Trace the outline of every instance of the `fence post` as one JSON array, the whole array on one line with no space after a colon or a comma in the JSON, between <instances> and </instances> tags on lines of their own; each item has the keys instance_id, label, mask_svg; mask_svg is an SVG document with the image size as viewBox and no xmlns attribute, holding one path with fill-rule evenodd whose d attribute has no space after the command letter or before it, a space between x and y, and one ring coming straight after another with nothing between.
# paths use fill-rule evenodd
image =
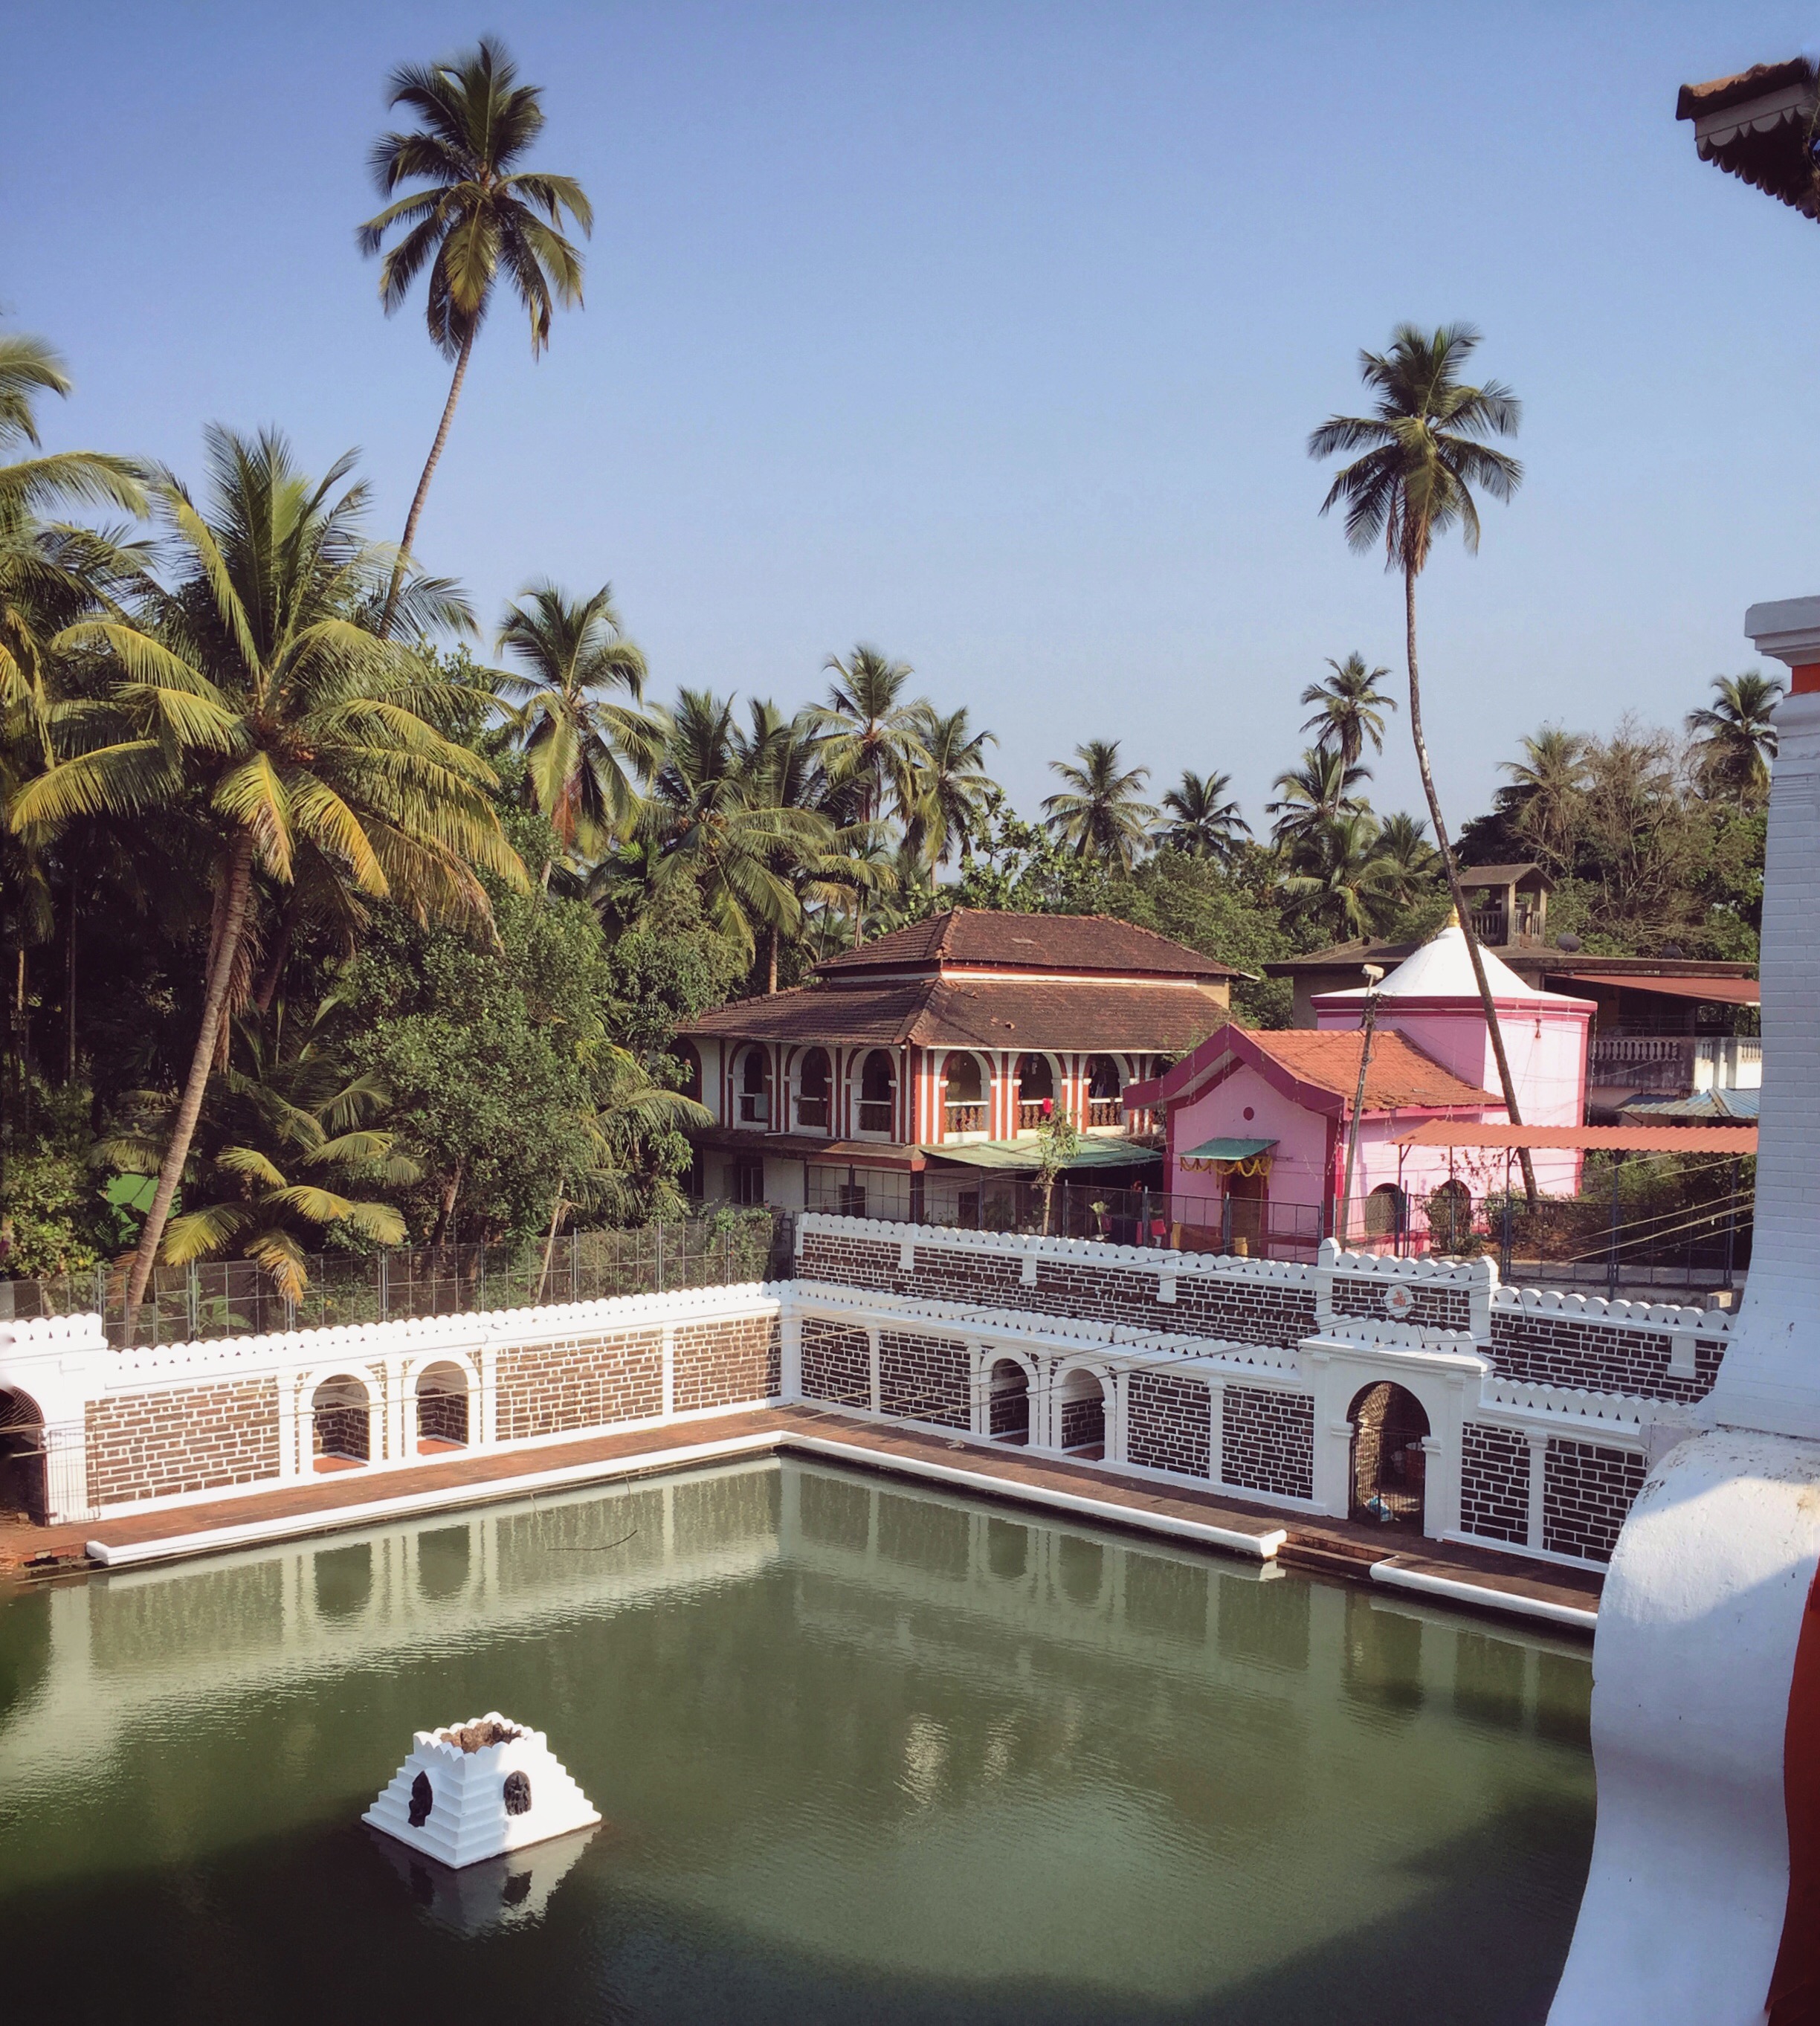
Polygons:
<instances>
[{"instance_id":1,"label":"fence post","mask_svg":"<svg viewBox=\"0 0 1820 2026\"><path fill-rule=\"evenodd\" d=\"M389 1320L389 1251L382 1248L378 1255L378 1270L379 1321L385 1322Z\"/></svg>"},{"instance_id":2,"label":"fence post","mask_svg":"<svg viewBox=\"0 0 1820 2026\"><path fill-rule=\"evenodd\" d=\"M661 1294L664 1291L664 1222L659 1219L654 1226L655 1273L656 1291Z\"/></svg>"},{"instance_id":3,"label":"fence post","mask_svg":"<svg viewBox=\"0 0 1820 2026\"><path fill-rule=\"evenodd\" d=\"M1512 1267L1512 1213L1510 1189L1507 1177L1507 1186L1503 1195L1500 1263L1500 1280L1506 1283L1511 1279Z\"/></svg>"},{"instance_id":4,"label":"fence post","mask_svg":"<svg viewBox=\"0 0 1820 2026\"><path fill-rule=\"evenodd\" d=\"M1610 1211L1607 1277L1608 1297L1615 1295L1618 1281L1618 1250L1620 1209L1619 1182L1623 1155L1615 1151L1612 1161L1612 1181Z\"/></svg>"},{"instance_id":5,"label":"fence post","mask_svg":"<svg viewBox=\"0 0 1820 2026\"><path fill-rule=\"evenodd\" d=\"M1724 1259L1723 1286L1729 1292L1733 1287L1738 1188L1739 1162L1734 1155L1730 1163Z\"/></svg>"}]
</instances>

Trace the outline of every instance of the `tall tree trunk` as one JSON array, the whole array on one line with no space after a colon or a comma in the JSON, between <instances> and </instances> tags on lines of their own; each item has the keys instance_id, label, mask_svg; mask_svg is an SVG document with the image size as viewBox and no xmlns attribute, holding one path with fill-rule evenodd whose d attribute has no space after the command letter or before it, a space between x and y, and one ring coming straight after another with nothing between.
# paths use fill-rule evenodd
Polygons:
<instances>
[{"instance_id":1,"label":"tall tree trunk","mask_svg":"<svg viewBox=\"0 0 1820 2026\"><path fill-rule=\"evenodd\" d=\"M74 1082L76 1068L76 897L73 882L68 897L68 915L66 948L64 1083Z\"/></svg>"},{"instance_id":2,"label":"tall tree trunk","mask_svg":"<svg viewBox=\"0 0 1820 2026\"><path fill-rule=\"evenodd\" d=\"M478 327L470 326L459 353L449 392L437 432L410 508L398 555L390 580L380 629L381 635L389 635L395 608L431 480L446 443Z\"/></svg>"},{"instance_id":3,"label":"tall tree trunk","mask_svg":"<svg viewBox=\"0 0 1820 2026\"><path fill-rule=\"evenodd\" d=\"M430 1234L429 1243L433 1246L441 1244L452 1222L465 1166L465 1155L457 1159L453 1173L443 1188L437 1224Z\"/></svg>"},{"instance_id":4,"label":"tall tree trunk","mask_svg":"<svg viewBox=\"0 0 1820 2026\"><path fill-rule=\"evenodd\" d=\"M778 989L778 952L779 932L776 924L772 923L767 928L768 942L767 993L774 995Z\"/></svg>"},{"instance_id":5,"label":"tall tree trunk","mask_svg":"<svg viewBox=\"0 0 1820 2026\"><path fill-rule=\"evenodd\" d=\"M271 958L254 997L254 1004L262 1017L270 1011L289 958L293 937L293 917L291 908L287 907L280 919Z\"/></svg>"},{"instance_id":6,"label":"tall tree trunk","mask_svg":"<svg viewBox=\"0 0 1820 2026\"><path fill-rule=\"evenodd\" d=\"M208 980L202 1019L188 1076L129 1276L125 1304L128 1333L131 1335L136 1310L144 1295L186 1159L213 1062L241 940L248 918L252 885L252 838L244 833L236 837L229 853L225 901L219 934Z\"/></svg>"},{"instance_id":7,"label":"tall tree trunk","mask_svg":"<svg viewBox=\"0 0 1820 2026\"><path fill-rule=\"evenodd\" d=\"M1521 1125L1522 1121L1498 1013L1439 801L1422 728L1417 658L1414 569L1406 564L1406 624L1411 730L1421 779L1453 906L1465 942L1487 1025L1508 1117L1512 1125ZM1538 1195L1530 1149L1518 1148L1528 1208L1534 1211Z\"/></svg>"}]
</instances>

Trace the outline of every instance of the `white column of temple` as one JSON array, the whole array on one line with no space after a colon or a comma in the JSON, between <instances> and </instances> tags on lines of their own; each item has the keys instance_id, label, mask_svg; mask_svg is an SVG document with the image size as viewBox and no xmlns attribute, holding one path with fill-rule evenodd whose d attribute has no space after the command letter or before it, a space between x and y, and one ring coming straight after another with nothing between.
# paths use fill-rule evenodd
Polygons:
<instances>
[{"instance_id":1,"label":"white column of temple","mask_svg":"<svg viewBox=\"0 0 1820 2026\"><path fill-rule=\"evenodd\" d=\"M1820 1616L1808 1608L1820 1563L1820 597L1752 606L1746 625L1760 650L1792 668L1791 692L1778 709L1761 941L1764 1059L1754 1245L1745 1296L1715 1387L1697 1416L1705 1431L1670 1451L1651 1472L1620 1536L1601 1602L1593 1660L1593 1741L1598 1774L1598 1816L1592 1864L1569 1958L1549 2017L1559 2026L1759 2026L1774 1977L1811 1972L1820 1935L1789 1911L1817 1882L1791 1877L1789 1813L1801 1782L1785 1765L1785 1740L1820 1732L1820 1711L1792 1721L1797 1647L1820 1636Z\"/></svg>"}]
</instances>

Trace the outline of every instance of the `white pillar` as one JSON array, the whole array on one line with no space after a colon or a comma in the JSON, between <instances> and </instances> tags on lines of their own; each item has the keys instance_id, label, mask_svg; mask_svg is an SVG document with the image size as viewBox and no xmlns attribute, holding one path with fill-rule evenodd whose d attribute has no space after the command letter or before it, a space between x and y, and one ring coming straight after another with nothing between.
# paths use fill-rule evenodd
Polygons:
<instances>
[{"instance_id":1,"label":"white pillar","mask_svg":"<svg viewBox=\"0 0 1820 2026\"><path fill-rule=\"evenodd\" d=\"M1543 1431L1531 1431L1527 1437L1529 1450L1527 1487L1526 1546L1539 1551L1544 1545L1546 1511L1546 1465L1549 1435Z\"/></svg>"},{"instance_id":2,"label":"white pillar","mask_svg":"<svg viewBox=\"0 0 1820 2026\"><path fill-rule=\"evenodd\" d=\"M790 1293L786 1292L779 1317L780 1354L780 1392L786 1402L799 1402L801 1398L801 1320Z\"/></svg>"},{"instance_id":3,"label":"white pillar","mask_svg":"<svg viewBox=\"0 0 1820 2026\"><path fill-rule=\"evenodd\" d=\"M880 1365L880 1331L878 1325L868 1323L865 1327L868 1347L869 1372L869 1398L871 1412L875 1415L882 1412L882 1392Z\"/></svg>"}]
</instances>

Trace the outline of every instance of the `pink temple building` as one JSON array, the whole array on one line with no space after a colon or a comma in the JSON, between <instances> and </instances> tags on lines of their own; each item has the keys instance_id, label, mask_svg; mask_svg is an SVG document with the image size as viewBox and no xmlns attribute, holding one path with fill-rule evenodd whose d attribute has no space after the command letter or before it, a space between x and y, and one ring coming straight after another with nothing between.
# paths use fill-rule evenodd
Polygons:
<instances>
[{"instance_id":1,"label":"pink temple building","mask_svg":"<svg viewBox=\"0 0 1820 2026\"><path fill-rule=\"evenodd\" d=\"M1342 1215L1347 1152L1359 1089L1366 989L1321 993L1311 1001L1316 1028L1264 1031L1225 1025L1161 1076L1126 1089L1126 1102L1162 1114L1173 1224L1249 1250L1295 1251L1337 1229L1389 1247L1412 1236L1411 1205L1457 1202L1464 1217L1472 1199L1507 1186L1511 1154L1406 1144L1413 1129L1435 1118L1464 1124L1506 1122L1492 1046L1463 932L1452 923L1398 967L1376 989L1375 1021L1358 1118L1351 1196ZM1487 952L1482 951L1525 1125L1578 1127L1585 1122L1588 1040L1594 1003L1538 989ZM1536 1181L1546 1194L1572 1194L1579 1187L1582 1155L1577 1149L1536 1152Z\"/></svg>"}]
</instances>

